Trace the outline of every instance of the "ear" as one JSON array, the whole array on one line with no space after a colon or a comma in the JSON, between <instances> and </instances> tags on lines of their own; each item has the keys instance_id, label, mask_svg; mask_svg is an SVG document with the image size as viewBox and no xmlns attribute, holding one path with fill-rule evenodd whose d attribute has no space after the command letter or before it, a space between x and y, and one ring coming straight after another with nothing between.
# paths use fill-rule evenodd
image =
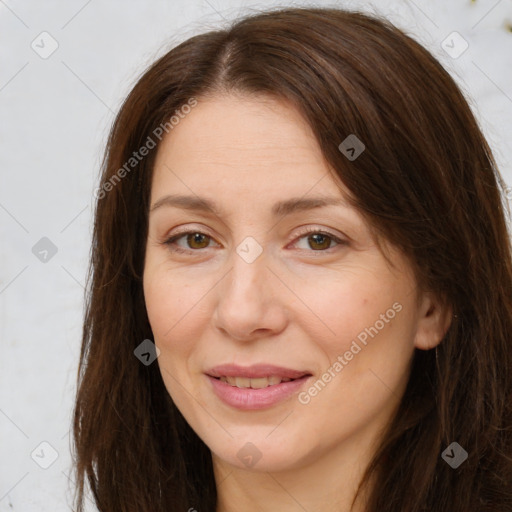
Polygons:
<instances>
[{"instance_id":1,"label":"ear","mask_svg":"<svg viewBox=\"0 0 512 512\"><path fill-rule=\"evenodd\" d=\"M449 328L452 320L452 309L450 305L436 297L431 293L423 293L419 300L418 313L418 325L414 343L416 348L423 350L428 350L437 346L442 340Z\"/></svg>"}]
</instances>

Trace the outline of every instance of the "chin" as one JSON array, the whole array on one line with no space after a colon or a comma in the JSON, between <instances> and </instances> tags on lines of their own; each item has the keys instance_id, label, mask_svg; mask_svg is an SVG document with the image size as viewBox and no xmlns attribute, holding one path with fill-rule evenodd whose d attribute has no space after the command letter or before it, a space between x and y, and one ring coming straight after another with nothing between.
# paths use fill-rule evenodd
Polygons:
<instances>
[{"instance_id":1,"label":"chin","mask_svg":"<svg viewBox=\"0 0 512 512\"><path fill-rule=\"evenodd\" d=\"M278 472L290 470L300 467L303 462L306 455L299 452L299 446L290 444L284 445L280 442L273 442L264 436L258 437L249 435L236 441L230 440L227 446L218 447L219 449L211 450L218 458L230 465L243 470L258 472Z\"/></svg>"}]
</instances>

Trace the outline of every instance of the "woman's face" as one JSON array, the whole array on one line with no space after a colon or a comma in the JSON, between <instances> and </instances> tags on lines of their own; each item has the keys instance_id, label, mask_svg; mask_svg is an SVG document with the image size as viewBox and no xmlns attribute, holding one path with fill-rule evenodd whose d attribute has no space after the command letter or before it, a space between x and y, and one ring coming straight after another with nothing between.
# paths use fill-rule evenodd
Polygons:
<instances>
[{"instance_id":1,"label":"woman's face","mask_svg":"<svg viewBox=\"0 0 512 512\"><path fill-rule=\"evenodd\" d=\"M377 247L362 216L348 204L332 176L312 132L295 110L283 103L261 98L224 96L202 101L167 134L158 151L151 191L151 207L144 273L144 292L150 323L160 355L157 360L166 388L188 423L210 448L217 459L240 468L273 471L295 468L345 450L368 450L395 409L405 389L414 348L429 349L440 340L446 327L439 319L435 303L418 291L410 268L403 256L391 248L392 268Z\"/></svg>"}]
</instances>

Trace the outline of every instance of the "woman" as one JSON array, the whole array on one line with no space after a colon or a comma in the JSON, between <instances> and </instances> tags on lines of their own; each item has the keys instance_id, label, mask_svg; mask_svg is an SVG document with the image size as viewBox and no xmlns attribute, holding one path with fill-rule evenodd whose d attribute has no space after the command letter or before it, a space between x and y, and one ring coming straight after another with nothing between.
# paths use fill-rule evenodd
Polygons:
<instances>
[{"instance_id":1,"label":"woman","mask_svg":"<svg viewBox=\"0 0 512 512\"><path fill-rule=\"evenodd\" d=\"M364 14L332 9L285 9L241 19L230 28L193 37L167 53L148 69L129 94L111 130L96 207L89 296L85 321L74 424L78 510L82 510L86 477L100 511L238 510L411 511L508 511L512 509L512 467L511 304L512 272L501 180L493 156L461 92L441 65L422 47L390 23Z\"/></svg>"}]
</instances>

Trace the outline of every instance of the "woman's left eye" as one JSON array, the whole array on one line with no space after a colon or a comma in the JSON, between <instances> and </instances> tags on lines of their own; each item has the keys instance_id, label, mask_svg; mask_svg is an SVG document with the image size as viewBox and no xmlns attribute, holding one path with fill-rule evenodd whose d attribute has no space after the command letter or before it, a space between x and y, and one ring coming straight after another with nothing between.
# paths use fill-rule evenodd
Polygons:
<instances>
[{"instance_id":1,"label":"woman's left eye","mask_svg":"<svg viewBox=\"0 0 512 512\"><path fill-rule=\"evenodd\" d=\"M207 234L197 231L187 231L176 235L163 242L166 245L174 252L198 252L196 250L208 248L213 238ZM347 242L328 232L317 230L310 230L296 238L295 240L300 240L305 239L308 247L314 251L324 252L328 249L332 248L332 241L337 245L346 245ZM187 247L180 246L177 242L184 237ZM298 247L302 250L305 248Z\"/></svg>"},{"instance_id":2,"label":"woman's left eye","mask_svg":"<svg viewBox=\"0 0 512 512\"><path fill-rule=\"evenodd\" d=\"M331 242L334 241L336 245L346 245L347 242L343 240L328 232L321 231L315 230L317 231L309 231L305 234L299 237L298 240L305 239L309 247L315 251L323 251L331 248Z\"/></svg>"}]
</instances>

